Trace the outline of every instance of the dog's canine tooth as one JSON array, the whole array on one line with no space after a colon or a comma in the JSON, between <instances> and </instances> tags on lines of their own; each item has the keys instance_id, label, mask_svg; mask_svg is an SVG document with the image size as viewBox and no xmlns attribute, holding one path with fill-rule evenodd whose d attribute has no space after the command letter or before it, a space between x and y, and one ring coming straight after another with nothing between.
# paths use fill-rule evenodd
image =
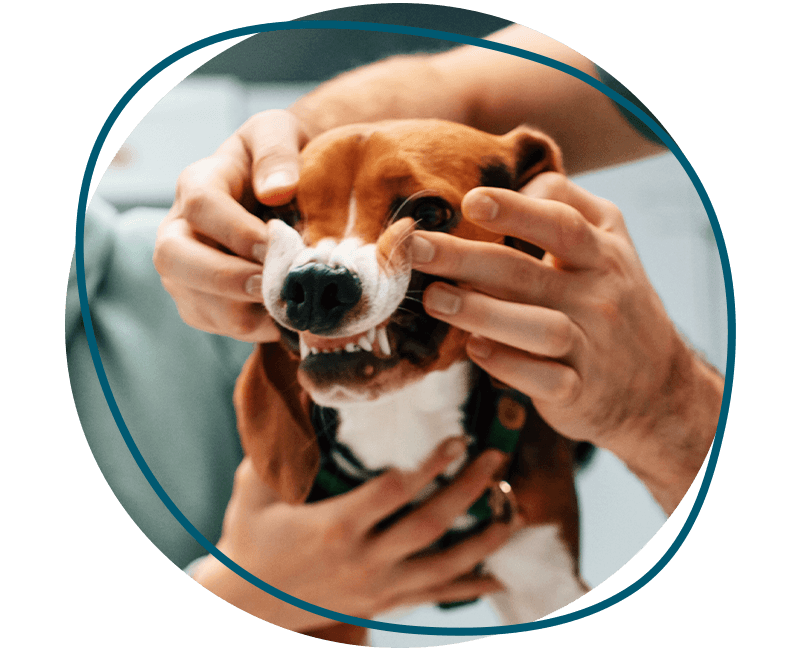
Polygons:
<instances>
[{"instance_id":1,"label":"dog's canine tooth","mask_svg":"<svg viewBox=\"0 0 800 650\"><path fill-rule=\"evenodd\" d=\"M383 354L387 356L391 356L391 348L388 339L387 333L385 328L382 328L377 331L377 338L380 350Z\"/></svg>"},{"instance_id":2,"label":"dog's canine tooth","mask_svg":"<svg viewBox=\"0 0 800 650\"><path fill-rule=\"evenodd\" d=\"M309 352L309 348L308 346L302 338L300 338L300 346L301 360L305 359L308 356Z\"/></svg>"},{"instance_id":3,"label":"dog's canine tooth","mask_svg":"<svg viewBox=\"0 0 800 650\"><path fill-rule=\"evenodd\" d=\"M315 355L319 353L319 351L317 348L313 347L310 348L310 353L313 355Z\"/></svg>"},{"instance_id":4,"label":"dog's canine tooth","mask_svg":"<svg viewBox=\"0 0 800 650\"><path fill-rule=\"evenodd\" d=\"M371 346L374 342L376 337L376 327L373 327L367 332L366 337L367 342L370 344L370 352L371 350Z\"/></svg>"},{"instance_id":5,"label":"dog's canine tooth","mask_svg":"<svg viewBox=\"0 0 800 650\"><path fill-rule=\"evenodd\" d=\"M353 353L351 352L356 352L358 348L357 348L356 344L355 344L351 342L346 344L345 349L348 352Z\"/></svg>"},{"instance_id":6,"label":"dog's canine tooth","mask_svg":"<svg viewBox=\"0 0 800 650\"><path fill-rule=\"evenodd\" d=\"M373 347L371 343L368 339L366 335L363 335L358 341L358 345L363 349L368 352L372 352Z\"/></svg>"}]
</instances>

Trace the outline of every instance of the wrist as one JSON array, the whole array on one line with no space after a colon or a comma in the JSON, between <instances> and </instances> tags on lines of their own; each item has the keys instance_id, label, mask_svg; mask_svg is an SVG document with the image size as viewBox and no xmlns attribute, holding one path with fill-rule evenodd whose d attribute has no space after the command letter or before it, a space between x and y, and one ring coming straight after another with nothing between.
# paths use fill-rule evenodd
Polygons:
<instances>
[{"instance_id":1,"label":"wrist","mask_svg":"<svg viewBox=\"0 0 800 650\"><path fill-rule=\"evenodd\" d=\"M235 573L212 556L208 556L196 566L192 575L193 579L212 593L239 609L270 623L298 632L309 633L326 628L332 624L330 620L302 610L272 596ZM221 551L230 557L221 546Z\"/></svg>"},{"instance_id":2,"label":"wrist","mask_svg":"<svg viewBox=\"0 0 800 650\"><path fill-rule=\"evenodd\" d=\"M617 438L612 450L645 485L667 514L671 514L688 490L701 468L713 441L720 413L724 383L724 378L683 341L679 339L663 384L647 405L647 413L630 426L626 434Z\"/></svg>"}]
</instances>

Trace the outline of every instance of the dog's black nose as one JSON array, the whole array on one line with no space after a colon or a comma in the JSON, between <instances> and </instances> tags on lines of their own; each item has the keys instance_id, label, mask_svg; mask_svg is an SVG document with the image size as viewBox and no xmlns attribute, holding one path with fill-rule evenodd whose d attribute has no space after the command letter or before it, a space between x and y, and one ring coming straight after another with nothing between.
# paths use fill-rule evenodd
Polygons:
<instances>
[{"instance_id":1,"label":"dog's black nose","mask_svg":"<svg viewBox=\"0 0 800 650\"><path fill-rule=\"evenodd\" d=\"M287 276L281 291L281 297L287 304L287 316L292 326L299 330L308 330L315 334L324 335L335 329L341 322L348 310L358 303L362 294L361 282L357 276L343 267L332 267L319 263L308 263L290 272Z\"/></svg>"}]
</instances>

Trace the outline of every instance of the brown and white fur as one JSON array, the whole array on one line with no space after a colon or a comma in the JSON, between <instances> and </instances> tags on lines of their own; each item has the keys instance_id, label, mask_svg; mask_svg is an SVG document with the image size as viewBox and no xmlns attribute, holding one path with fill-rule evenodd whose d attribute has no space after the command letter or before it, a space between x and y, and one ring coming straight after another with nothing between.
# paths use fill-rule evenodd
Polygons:
<instances>
[{"instance_id":1,"label":"brown and white fur","mask_svg":"<svg viewBox=\"0 0 800 650\"><path fill-rule=\"evenodd\" d=\"M411 270L409 236L416 229L431 229L470 239L500 243L504 240L459 216L461 199L473 187L489 185L518 189L539 172L562 169L557 146L543 134L523 126L501 137L463 126L435 120L405 120L347 126L332 130L311 141L302 152L302 170L294 207L274 214L268 222L269 244L263 275L263 304L284 333L283 344L259 345L240 377L235 399L244 449L253 459L262 477L290 502L306 498L320 460L308 421L309 399L339 412L338 438L369 468L415 468L446 437L462 434L462 408L475 383L476 369L465 355L466 332L429 318L420 307L422 291L434 279ZM530 622L551 613L587 593L578 573L577 507L574 488L572 445L540 421L522 437L509 478L527 526L485 561L485 567L508 588L491 599L506 623Z\"/></svg>"}]
</instances>

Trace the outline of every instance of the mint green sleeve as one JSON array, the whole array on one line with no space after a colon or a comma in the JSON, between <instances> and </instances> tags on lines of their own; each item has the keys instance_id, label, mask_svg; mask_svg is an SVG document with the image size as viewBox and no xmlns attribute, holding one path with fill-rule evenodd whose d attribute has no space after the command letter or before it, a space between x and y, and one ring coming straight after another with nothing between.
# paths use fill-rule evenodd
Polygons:
<instances>
[{"instance_id":1,"label":"mint green sleeve","mask_svg":"<svg viewBox=\"0 0 800 650\"><path fill-rule=\"evenodd\" d=\"M112 391L131 436L159 483L183 514L212 544L218 541L224 510L231 493L233 474L242 457L232 402L233 387L240 369L251 350L250 345L195 330L184 324L153 266L152 257L157 228L166 211L140 208L121 214L100 200L94 200L87 211L84 236L86 285L97 347ZM68 285L66 312L66 343L69 374L76 407L91 452L119 502L147 537L181 568L206 552L177 522L147 482L128 449L106 403L90 353L79 304L74 258Z\"/></svg>"}]
</instances>

